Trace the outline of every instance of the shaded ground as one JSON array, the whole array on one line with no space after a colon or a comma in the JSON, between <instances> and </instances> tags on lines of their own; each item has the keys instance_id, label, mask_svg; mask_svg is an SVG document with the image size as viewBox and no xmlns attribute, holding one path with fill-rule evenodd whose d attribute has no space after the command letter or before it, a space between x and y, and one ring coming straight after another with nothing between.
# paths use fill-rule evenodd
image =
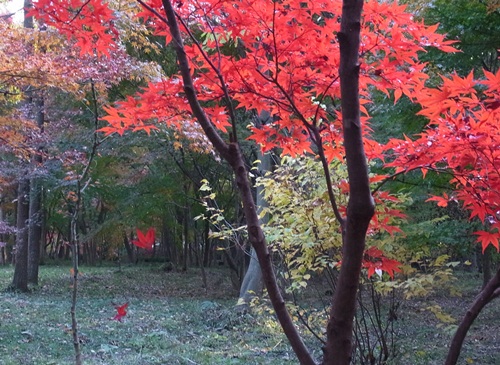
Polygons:
<instances>
[{"instance_id":1,"label":"shaded ground","mask_svg":"<svg viewBox=\"0 0 500 365\"><path fill-rule=\"evenodd\" d=\"M398 363L411 365L415 364L430 365L443 364L455 326L443 324L431 313L423 309L430 305L440 305L445 312L457 320L456 325L465 314L468 308L481 288L481 278L479 274L463 273L458 273L458 284L463 292L460 297L449 296L447 293L439 292L429 298L407 301L402 304L400 319L397 328L397 335L399 339L401 356ZM500 300L498 299L487 305L467 335L461 354L459 364L500 365Z\"/></svg>"},{"instance_id":2,"label":"shaded ground","mask_svg":"<svg viewBox=\"0 0 500 365\"><path fill-rule=\"evenodd\" d=\"M186 273L164 272L159 265L118 268L114 267L82 268L78 313L83 355L85 364L114 365L238 364L298 364L273 318L267 314L243 315L234 313L233 306L235 302L228 273L223 270L209 270L208 275L209 289L203 289L200 271L192 269ZM70 325L70 267L42 266L41 271L41 286L29 294L16 294L4 292L0 294L0 363L6 365L17 364L73 364L73 348ZM450 329L440 323L432 313L421 309L437 303L447 312L457 317L462 316L480 286L480 278L469 275L462 278L465 291L463 298L450 298L444 295L436 295L425 300L414 300L403 303L396 326L399 356L390 363L396 365L425 365L442 364L451 335ZM500 365L500 326L500 301L491 303L469 335L460 364ZM113 305L129 302L129 311L122 323L110 319L116 314ZM0 267L0 287L6 288L12 277L12 267ZM321 355L318 345L315 354Z\"/></svg>"}]
</instances>

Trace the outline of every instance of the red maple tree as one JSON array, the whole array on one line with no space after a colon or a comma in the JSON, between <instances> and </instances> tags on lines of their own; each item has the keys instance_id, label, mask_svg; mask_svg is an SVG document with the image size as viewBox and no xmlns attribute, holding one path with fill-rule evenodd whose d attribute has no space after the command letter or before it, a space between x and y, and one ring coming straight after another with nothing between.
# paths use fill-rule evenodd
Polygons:
<instances>
[{"instance_id":1,"label":"red maple tree","mask_svg":"<svg viewBox=\"0 0 500 365\"><path fill-rule=\"evenodd\" d=\"M257 0L223 1L218 0L173 2L166 0L138 0L144 9L136 15L141 22L153 28L155 34L164 35L176 50L180 73L150 83L140 92L106 109L108 125L101 130L107 134L136 130L151 131L158 122L179 129L187 122L197 122L222 158L232 167L242 198L250 240L257 254L267 289L278 318L301 364L315 364L291 320L278 287L268 249L257 216L248 175L239 146L237 109L259 114L264 110L272 115L272 122L261 126L250 125L252 139L266 151L276 147L292 156L305 153L317 156L323 164L331 205L343 234L344 254L328 327L323 364L347 364L351 356L352 326L357 288L364 258L368 270L384 269L392 275L397 269L394 263L386 261L380 252L371 249L364 257L365 240L374 211L366 158L382 158L384 148L370 138L369 118L365 105L371 102L372 90L379 90L397 100L403 95L413 98L426 92L425 64L419 61L418 54L429 46L452 52L451 43L435 32L437 28L424 25L405 12L405 7L387 2L351 0L337 1ZM113 24L113 15L100 0L39 0L35 12L47 24L56 26L69 36L75 37L82 52L105 53L119 42L119 30ZM330 177L329 163L334 159L347 162L350 198L347 208L338 206ZM388 221L378 216L371 224L380 225ZM382 191L377 191L374 199L381 199Z\"/></svg>"},{"instance_id":2,"label":"red maple tree","mask_svg":"<svg viewBox=\"0 0 500 365\"><path fill-rule=\"evenodd\" d=\"M484 229L475 233L483 251L490 245L499 251L500 229L500 131L498 127L500 120L500 70L495 74L484 70L481 78L475 79L472 73L465 77L454 75L442 78L442 84L435 88L422 88L421 92L413 96L413 100L423 106L419 113L430 119L427 128L413 140L407 138L403 140L392 139L387 146L391 160L388 165L396 168L396 172L415 169L420 169L424 175L431 170L452 175L451 183L454 188L453 193L432 197L428 200L437 202L437 206L445 206L451 201L460 202L465 209L469 211L471 219L476 218L483 222ZM460 324L452 343L446 365L456 364L462 343L469 328L483 307L500 294L500 269L483 289L470 308L467 315Z\"/></svg>"}]
</instances>

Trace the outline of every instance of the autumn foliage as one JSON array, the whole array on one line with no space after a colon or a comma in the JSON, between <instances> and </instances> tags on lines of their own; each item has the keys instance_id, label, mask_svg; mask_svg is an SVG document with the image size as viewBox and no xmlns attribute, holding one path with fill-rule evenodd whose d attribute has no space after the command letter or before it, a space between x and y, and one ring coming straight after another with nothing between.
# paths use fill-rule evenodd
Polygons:
<instances>
[{"instance_id":1,"label":"autumn foliage","mask_svg":"<svg viewBox=\"0 0 500 365\"><path fill-rule=\"evenodd\" d=\"M421 114L428 118L430 122L427 128L415 139L393 140L386 146L392 150L394 160L387 165L395 167L396 172L414 169L421 169L424 175L430 170L453 175L451 182L455 188L454 193L432 197L428 200L436 201L438 205L444 207L451 201L459 201L470 213L470 218L478 218L488 229L476 233L484 251L489 244L499 250L500 228L500 149L500 135L498 128L500 113L500 72L494 74L485 70L483 79L475 79L471 72L466 78L455 75L442 78L442 86L432 89L423 89L421 93L415 95L413 99L422 106Z\"/></svg>"},{"instance_id":2,"label":"autumn foliage","mask_svg":"<svg viewBox=\"0 0 500 365\"><path fill-rule=\"evenodd\" d=\"M254 1L240 1L178 2L176 8L186 40L185 50L190 60L196 89L205 112L215 127L222 133L229 133L236 128L235 115L241 110L258 114L266 110L273 116L272 122L261 126L250 125L251 138L267 151L277 147L286 155L323 154L328 161L342 160L344 156L340 108L339 45L336 35L340 29L341 1L300 2L289 0L280 2ZM364 5L360 71L361 98L367 155L370 159L381 158L384 148L370 139L369 116L365 106L371 102L372 91L378 90L397 100L404 95L411 98L426 92L425 84L429 76L425 73L425 64L418 60L418 52L425 51L426 47L435 47L445 51L453 51L452 43L436 32L436 26L430 27L414 20L412 15L405 12L405 6L385 2L369 1ZM193 123L191 108L184 97L183 83L179 75L172 75L149 83L137 94L105 108L107 115L102 118L109 124L100 130L107 134L143 130L149 133L162 123L179 130L186 129L186 123ZM114 25L114 12L98 0L85 1L69 0L52 1L38 0L34 14L75 41L82 53L107 54L117 46L119 27ZM137 19L152 28L154 34L164 36L167 43L171 41L161 9L162 1L154 0L143 3L143 10L136 13ZM375 217L373 230L384 229L393 232L398 229L387 224L391 214L401 215L397 210ZM383 200L377 196L388 193L377 192L375 199Z\"/></svg>"}]
</instances>

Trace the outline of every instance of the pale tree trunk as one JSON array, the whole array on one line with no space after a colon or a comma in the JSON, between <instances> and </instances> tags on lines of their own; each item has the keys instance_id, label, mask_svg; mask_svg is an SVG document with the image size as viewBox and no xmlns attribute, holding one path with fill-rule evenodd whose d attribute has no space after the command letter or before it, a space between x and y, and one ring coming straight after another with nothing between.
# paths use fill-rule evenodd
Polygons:
<instances>
[{"instance_id":1,"label":"pale tree trunk","mask_svg":"<svg viewBox=\"0 0 500 365\"><path fill-rule=\"evenodd\" d=\"M249 265L242 282L237 307L238 311L243 311L247 310L250 303L253 298L261 296L263 289L263 281L262 274L258 259L255 250L251 248ZM258 152L258 160L260 160L258 167L258 176L263 176L272 170L271 154L262 154L259 147ZM256 186L256 204L259 216L264 208L267 207L267 203L264 197L263 186ZM269 113L263 111L260 116L256 118L255 125L258 127L269 121L271 117ZM260 224L266 224L268 221L268 215L260 218Z\"/></svg>"},{"instance_id":2,"label":"pale tree trunk","mask_svg":"<svg viewBox=\"0 0 500 365\"><path fill-rule=\"evenodd\" d=\"M255 250L251 247L250 260L249 265L242 282L240 290L239 299L237 303L237 311L245 311L249 309L249 305L252 299L256 297L260 297L262 295L263 287L262 273Z\"/></svg>"},{"instance_id":3,"label":"pale tree trunk","mask_svg":"<svg viewBox=\"0 0 500 365\"><path fill-rule=\"evenodd\" d=\"M13 280L11 285L12 289L26 292L28 289L28 226L27 222L29 218L29 180L26 178L21 178L18 186L17 217L17 229L15 251L15 266Z\"/></svg>"},{"instance_id":4,"label":"pale tree trunk","mask_svg":"<svg viewBox=\"0 0 500 365\"><path fill-rule=\"evenodd\" d=\"M374 212L374 204L370 189L367 161L364 151L360 118L359 89L359 53L361 14L363 6L363 0L343 0L341 29L338 35L340 47L340 68L341 100L344 142L350 189L346 218L342 225L343 235L342 262L335 292L332 301L329 321L327 327L327 340L323 350L324 354L323 365L350 365L352 354L352 343L353 323L356 307L356 297L358 289L367 229Z\"/></svg>"}]
</instances>

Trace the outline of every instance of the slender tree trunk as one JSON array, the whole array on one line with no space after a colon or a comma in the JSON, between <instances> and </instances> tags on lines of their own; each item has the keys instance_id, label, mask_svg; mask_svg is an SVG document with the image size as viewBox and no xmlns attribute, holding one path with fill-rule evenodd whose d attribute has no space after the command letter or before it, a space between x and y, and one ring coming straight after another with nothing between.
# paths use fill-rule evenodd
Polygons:
<instances>
[{"instance_id":1,"label":"slender tree trunk","mask_svg":"<svg viewBox=\"0 0 500 365\"><path fill-rule=\"evenodd\" d=\"M47 234L46 219L46 212L42 205L41 214L41 218L40 249L40 256L39 265L43 265L46 259L47 253L46 251L47 247L47 238L46 232Z\"/></svg>"},{"instance_id":2,"label":"slender tree trunk","mask_svg":"<svg viewBox=\"0 0 500 365\"><path fill-rule=\"evenodd\" d=\"M135 260L133 248L128 239L128 238L125 231L123 234L123 242L126 250L129 263L131 264L135 263Z\"/></svg>"},{"instance_id":3,"label":"slender tree trunk","mask_svg":"<svg viewBox=\"0 0 500 365\"><path fill-rule=\"evenodd\" d=\"M370 189L366 157L364 151L360 118L359 89L359 53L361 14L363 6L363 0L343 0L341 29L338 35L340 46L340 69L341 99L344 143L350 188L346 219L343 225L343 236L342 263L337 283L337 287L333 297L329 321L327 327L327 338L324 350L323 365L349 365L352 357L352 343L353 323L356 307L356 301L367 229L374 212L374 204Z\"/></svg>"},{"instance_id":4,"label":"slender tree trunk","mask_svg":"<svg viewBox=\"0 0 500 365\"><path fill-rule=\"evenodd\" d=\"M29 229L28 252L28 282L35 285L38 285L39 266L40 261L42 224L41 193L41 187L39 181L36 179L32 179L30 189L29 214Z\"/></svg>"},{"instance_id":5,"label":"slender tree trunk","mask_svg":"<svg viewBox=\"0 0 500 365\"><path fill-rule=\"evenodd\" d=\"M475 320L483 308L493 299L500 295L500 268L493 277L482 290L476 298L470 307L459 325L450 345L445 365L454 365L457 363L462 347L464 341L468 331Z\"/></svg>"},{"instance_id":6,"label":"slender tree trunk","mask_svg":"<svg viewBox=\"0 0 500 365\"><path fill-rule=\"evenodd\" d=\"M30 212L29 229L28 254L28 282L38 286L38 279L40 259L43 215L42 204L42 185L40 179L36 175L31 179L30 192L30 199L29 208ZM33 98L33 104L35 107L35 117L39 131L43 134L45 121L44 110L44 103L42 95L35 95ZM39 169L42 163L42 154L43 146L39 145L35 154L32 158L31 163L35 172Z\"/></svg>"},{"instance_id":7,"label":"slender tree trunk","mask_svg":"<svg viewBox=\"0 0 500 365\"><path fill-rule=\"evenodd\" d=\"M203 221L204 226L203 233L203 263L202 263L204 267L209 267L211 262L211 252L212 248L211 241L209 236L210 228L210 223L207 221Z\"/></svg>"},{"instance_id":8,"label":"slender tree trunk","mask_svg":"<svg viewBox=\"0 0 500 365\"><path fill-rule=\"evenodd\" d=\"M73 277L73 285L71 299L71 307L70 311L71 315L72 331L73 342L75 358L75 365L82 365L82 361L77 318L76 316L79 272L79 243L77 225L79 211L80 195L80 186L78 183L78 199L75 205L74 210L71 215L70 241L72 257Z\"/></svg>"},{"instance_id":9,"label":"slender tree trunk","mask_svg":"<svg viewBox=\"0 0 500 365\"><path fill-rule=\"evenodd\" d=\"M13 290L28 291L28 231L29 227L27 223L29 216L29 180L26 178L21 178L18 188L17 217L17 228L15 252L15 267L12 285Z\"/></svg>"},{"instance_id":10,"label":"slender tree trunk","mask_svg":"<svg viewBox=\"0 0 500 365\"><path fill-rule=\"evenodd\" d=\"M187 213L186 209L184 209L182 214L183 214L182 222L183 222L182 238L183 248L183 254L182 271L187 271L189 254L189 250L188 231Z\"/></svg>"},{"instance_id":11,"label":"slender tree trunk","mask_svg":"<svg viewBox=\"0 0 500 365\"><path fill-rule=\"evenodd\" d=\"M6 241L6 237L4 233L0 233L0 265L4 265L6 262L5 253ZM4 216L4 214L3 209L1 205L2 201L2 196L0 193L0 222L3 222Z\"/></svg>"}]
</instances>

